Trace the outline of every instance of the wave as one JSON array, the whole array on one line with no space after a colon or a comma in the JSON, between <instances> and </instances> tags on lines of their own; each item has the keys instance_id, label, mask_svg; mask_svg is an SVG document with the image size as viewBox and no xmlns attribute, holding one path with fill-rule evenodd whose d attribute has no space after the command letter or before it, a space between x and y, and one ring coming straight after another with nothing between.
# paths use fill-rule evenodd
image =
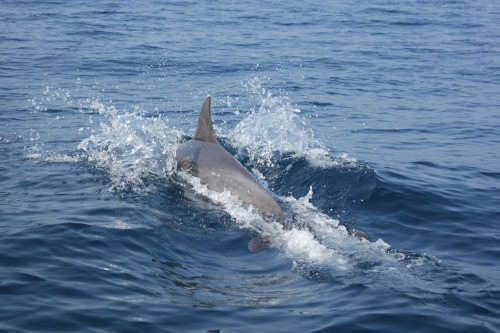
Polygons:
<instances>
[{"instance_id":1,"label":"wave","mask_svg":"<svg viewBox=\"0 0 500 333\"><path fill-rule=\"evenodd\" d=\"M273 246L293 262L293 267L307 276L318 269L357 275L360 271L389 272L416 265L423 257L409 259L404 253L392 250L390 245L381 239L370 241L349 236L344 222L332 216L341 217L339 210L349 209L349 203L357 200L364 201L377 191L378 181L376 174L372 169L356 159L344 154L334 156L315 135L301 111L292 104L287 96L274 94L263 86L260 78L254 78L245 84L250 95L259 100L259 106L243 116L233 129L217 128L222 144L236 153L237 158L249 169L260 183L271 191L286 213L295 223L295 227L285 231L279 224L266 221L250 207L246 207L228 193L211 192L195 178L183 173L176 172L175 152L179 144L191 135L170 124L169 118L163 114L152 115L140 108L120 111L110 102L104 102L96 98L79 102L79 112L89 116L90 135L80 140L72 152L54 152L32 149L28 157L51 163L86 163L103 172L108 180L108 190L122 195L130 191L140 194L158 191L158 183L166 182L185 187L221 206L239 228L247 232L263 235L273 240Z\"/></svg>"},{"instance_id":2,"label":"wave","mask_svg":"<svg viewBox=\"0 0 500 333\"><path fill-rule=\"evenodd\" d=\"M314 134L305 117L300 116L301 110L294 106L286 95L275 95L269 90L263 87L261 78L256 77L249 80L245 85L249 91L248 92L260 101L257 110L253 109L227 134L232 145L238 148L238 155L249 158L253 164L269 168L274 167L275 160L280 160L283 155L305 156L309 162L322 167L336 166L347 163L355 165L358 161L345 153L334 159L323 144Z\"/></svg>"}]
</instances>

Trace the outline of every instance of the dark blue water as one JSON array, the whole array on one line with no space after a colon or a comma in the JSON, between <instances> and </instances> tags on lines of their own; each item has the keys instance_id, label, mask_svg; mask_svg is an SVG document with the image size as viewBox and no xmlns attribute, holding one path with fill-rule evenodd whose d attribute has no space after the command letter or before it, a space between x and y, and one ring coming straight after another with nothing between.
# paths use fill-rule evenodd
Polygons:
<instances>
[{"instance_id":1,"label":"dark blue water","mask_svg":"<svg viewBox=\"0 0 500 333\"><path fill-rule=\"evenodd\" d=\"M309 1L249 2L131 1L125 2L29 1L0 1L0 332L104 331L109 332L351 332L500 332L500 7L496 1ZM178 145L192 136L202 100L211 94L215 128L222 144L271 190L288 215L315 227L311 230L276 228L226 195L209 192L190 177L176 172L174 154ZM273 248L252 255L247 249L247 242L259 232L274 238ZM343 226L365 229L371 239L364 241L347 236Z\"/></svg>"}]
</instances>

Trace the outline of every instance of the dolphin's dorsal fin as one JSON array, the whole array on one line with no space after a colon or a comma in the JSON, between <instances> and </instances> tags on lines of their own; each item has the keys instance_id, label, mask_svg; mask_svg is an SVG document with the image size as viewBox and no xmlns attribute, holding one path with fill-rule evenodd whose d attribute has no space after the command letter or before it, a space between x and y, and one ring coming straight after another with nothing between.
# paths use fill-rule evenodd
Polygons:
<instances>
[{"instance_id":1,"label":"dolphin's dorsal fin","mask_svg":"<svg viewBox=\"0 0 500 333\"><path fill-rule=\"evenodd\" d=\"M214 134L214 132L211 117L211 97L207 97L204 102L202 106L197 126L193 139L200 141L218 143L218 142Z\"/></svg>"}]
</instances>

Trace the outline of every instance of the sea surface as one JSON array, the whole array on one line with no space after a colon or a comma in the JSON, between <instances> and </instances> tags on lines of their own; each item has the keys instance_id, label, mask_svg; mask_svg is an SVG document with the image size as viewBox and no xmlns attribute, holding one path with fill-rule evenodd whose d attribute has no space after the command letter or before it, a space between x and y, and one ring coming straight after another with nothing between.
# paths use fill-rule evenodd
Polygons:
<instances>
[{"instance_id":1,"label":"sea surface","mask_svg":"<svg viewBox=\"0 0 500 333\"><path fill-rule=\"evenodd\" d=\"M0 9L0 332L500 332L500 3L496 1L393 1L389 0L333 1L39 1L1 0ZM193 135L202 101L211 95L214 126L221 144L270 191L296 225L286 231L226 193L213 193L187 174L176 171L175 150ZM253 254L246 249L250 239L260 233L273 240L272 248ZM358 228L368 233L369 240L353 238L345 228Z\"/></svg>"}]
</instances>

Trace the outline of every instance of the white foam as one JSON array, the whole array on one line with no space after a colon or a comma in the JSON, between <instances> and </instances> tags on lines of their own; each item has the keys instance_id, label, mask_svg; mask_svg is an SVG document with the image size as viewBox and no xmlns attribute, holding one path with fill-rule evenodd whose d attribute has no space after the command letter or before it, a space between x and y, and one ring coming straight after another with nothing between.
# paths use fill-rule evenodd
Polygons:
<instances>
[{"instance_id":1,"label":"white foam","mask_svg":"<svg viewBox=\"0 0 500 333\"><path fill-rule=\"evenodd\" d=\"M49 163L77 163L87 159L80 154L72 154L58 153L50 152L48 153L31 153L27 155L28 159L43 161Z\"/></svg>"},{"instance_id":2,"label":"white foam","mask_svg":"<svg viewBox=\"0 0 500 333\"><path fill-rule=\"evenodd\" d=\"M352 270L354 266L366 261L375 261L387 256L389 262L393 262L395 257L386 253L390 246L381 240L371 242L348 235L346 228L340 225L338 221L321 212L310 203L313 193L312 187L306 196L297 199L292 197L279 197L278 199L286 204L287 208L286 214L293 216L297 226L285 230L282 225L276 222L264 220L255 209L244 205L237 197L233 196L227 191L222 193L211 191L196 178L184 172L179 172L180 176L191 185L194 191L220 205L233 219L240 228L257 232L272 241L272 247L278 248L287 257L296 263L300 262L309 265L327 267L342 271Z\"/></svg>"},{"instance_id":3,"label":"white foam","mask_svg":"<svg viewBox=\"0 0 500 333\"><path fill-rule=\"evenodd\" d=\"M169 125L168 120L165 116L150 117L147 111L137 106L133 106L131 110L118 110L112 101L102 101L98 98L76 98L72 95L80 95L79 91L73 92L66 89L57 89L47 86L44 91L42 96L39 100L32 99L33 112L45 115L48 122L46 128L31 131L26 149L28 159L53 163L76 163L84 161L92 162L109 174L110 184L109 189L113 191L129 188L139 191L148 189L143 180L152 175L156 177L164 177L173 173L176 165L175 158L175 152L182 133ZM81 140L74 151L66 152L55 151L42 141L40 131L48 131L43 136L57 137L61 122L65 118L64 113L67 108L76 109L88 118L88 125L79 124L74 130ZM45 112L54 109L62 114L54 116ZM65 123L65 127L74 125Z\"/></svg>"},{"instance_id":4,"label":"white foam","mask_svg":"<svg viewBox=\"0 0 500 333\"><path fill-rule=\"evenodd\" d=\"M175 153L182 132L168 126L168 120L164 117L146 117L136 110L132 112L120 112L112 105L106 105L97 100L90 101L90 107L105 117L100 124L99 130L79 143L77 148L85 153L89 161L94 162L109 173L112 181L112 190L118 190L130 186L137 190L144 187L143 177L150 175L161 177L172 174L176 168Z\"/></svg>"},{"instance_id":5,"label":"white foam","mask_svg":"<svg viewBox=\"0 0 500 333\"><path fill-rule=\"evenodd\" d=\"M105 225L107 227L117 229L126 230L130 229L134 229L136 226L129 223L125 222L121 220L117 220L113 222L113 223Z\"/></svg>"},{"instance_id":6,"label":"white foam","mask_svg":"<svg viewBox=\"0 0 500 333\"><path fill-rule=\"evenodd\" d=\"M247 115L234 129L230 131L228 136L233 145L238 147L239 153L245 153L255 163L267 167L273 167L276 157L284 154L291 153L299 157L305 157L309 162L318 167L326 168L347 164L356 164L357 160L344 154L333 158L322 142L315 136L305 116L301 116L301 110L293 105L288 97L284 95L275 95L263 86L261 79L257 77L248 81L246 85L252 95L257 96L260 104L256 110L252 109Z\"/></svg>"},{"instance_id":7,"label":"white foam","mask_svg":"<svg viewBox=\"0 0 500 333\"><path fill-rule=\"evenodd\" d=\"M386 256L386 252L390 246L381 240L373 242L364 239L360 239L349 235L346 228L341 225L339 221L319 211L310 201L313 194L312 186L309 191L304 197L296 199L292 197L280 197L280 200L286 202L290 213L294 215L299 226L303 226L301 230L292 229L289 234L285 233L285 242L283 247L289 256L296 261L304 260L307 264L316 265L328 266L338 270L348 270L361 261L372 260L373 258L380 259L381 256Z\"/></svg>"}]
</instances>

